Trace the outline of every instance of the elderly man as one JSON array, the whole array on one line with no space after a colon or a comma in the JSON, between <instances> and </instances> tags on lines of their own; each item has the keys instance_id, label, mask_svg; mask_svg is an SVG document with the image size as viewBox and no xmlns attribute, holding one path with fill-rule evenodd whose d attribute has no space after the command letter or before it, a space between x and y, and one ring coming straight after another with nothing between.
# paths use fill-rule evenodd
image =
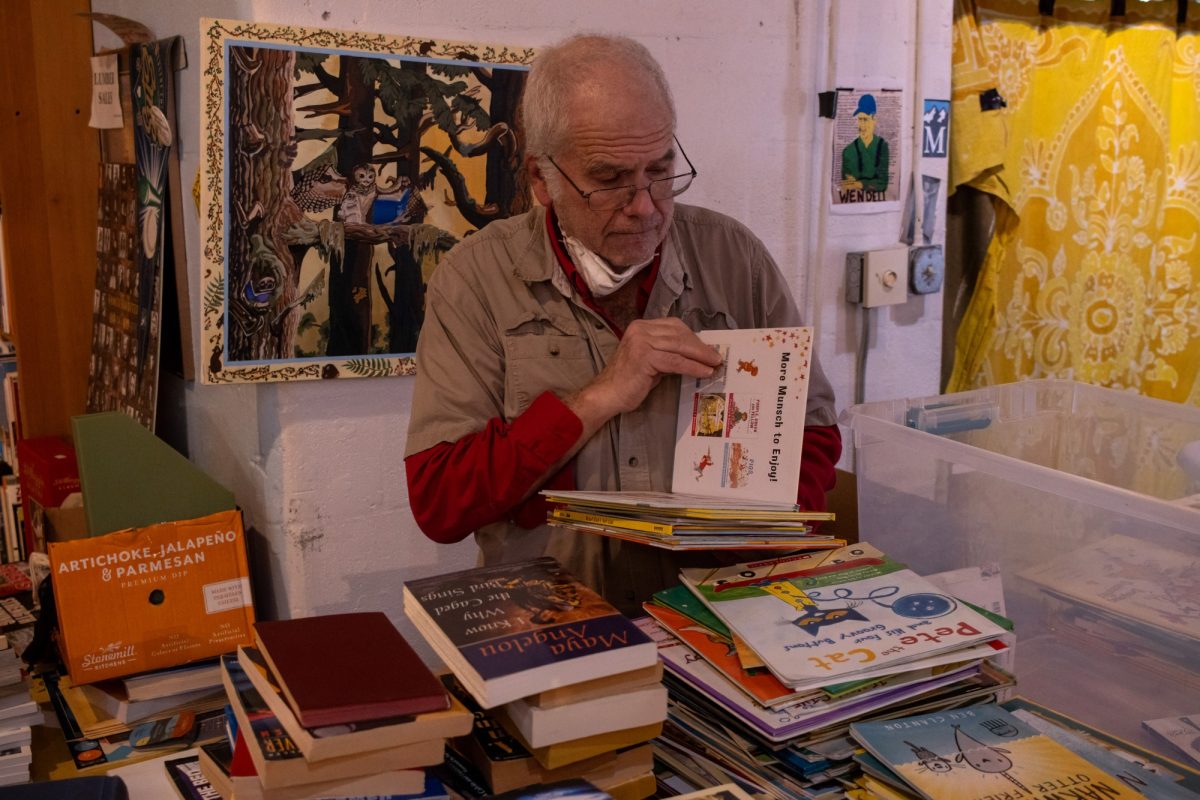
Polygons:
<instances>
[{"instance_id":1,"label":"elderly man","mask_svg":"<svg viewBox=\"0 0 1200 800\"><path fill-rule=\"evenodd\" d=\"M664 73L645 48L626 38L581 35L542 52L529 76L523 100L526 167L539 206L519 217L495 222L461 243L442 260L429 285L406 454L410 501L419 526L435 541L458 541L474 531L485 564L502 563L546 554L554 556L624 611L633 610L654 591L677 582L678 556L638 545L547 527L539 489L670 490L679 376L708 377L721 359L692 332L712 328L782 327L802 324L785 282L763 245L738 222L714 212L674 203L697 175L675 135L676 113ZM818 364L813 366L797 501L808 508L823 508L842 444L835 423L832 390Z\"/></svg>"}]
</instances>

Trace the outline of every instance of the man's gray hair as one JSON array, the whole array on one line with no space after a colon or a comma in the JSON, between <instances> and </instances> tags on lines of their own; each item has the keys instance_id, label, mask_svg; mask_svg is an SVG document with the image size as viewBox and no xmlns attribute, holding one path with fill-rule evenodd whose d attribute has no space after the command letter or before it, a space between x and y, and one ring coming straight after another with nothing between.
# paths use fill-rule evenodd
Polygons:
<instances>
[{"instance_id":1,"label":"man's gray hair","mask_svg":"<svg viewBox=\"0 0 1200 800\"><path fill-rule=\"evenodd\" d=\"M677 120L672 94L663 70L646 47L629 37L599 34L579 34L539 51L525 86L521 115L526 141L526 153L538 156L555 155L561 152L569 137L570 122L567 118L568 98L580 87L603 76L611 76L613 67L622 67L639 74L658 90L669 110L672 128Z\"/></svg>"}]
</instances>

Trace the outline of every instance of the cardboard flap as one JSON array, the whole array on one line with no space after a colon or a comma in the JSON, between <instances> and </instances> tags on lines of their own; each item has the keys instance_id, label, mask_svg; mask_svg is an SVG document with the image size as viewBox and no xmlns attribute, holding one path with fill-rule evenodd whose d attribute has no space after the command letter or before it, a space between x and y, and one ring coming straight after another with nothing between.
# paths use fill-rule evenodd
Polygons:
<instances>
[{"instance_id":1,"label":"cardboard flap","mask_svg":"<svg viewBox=\"0 0 1200 800\"><path fill-rule=\"evenodd\" d=\"M236 508L233 494L132 418L120 412L103 412L72 417L72 424L89 534L93 536L165 522L198 518Z\"/></svg>"}]
</instances>

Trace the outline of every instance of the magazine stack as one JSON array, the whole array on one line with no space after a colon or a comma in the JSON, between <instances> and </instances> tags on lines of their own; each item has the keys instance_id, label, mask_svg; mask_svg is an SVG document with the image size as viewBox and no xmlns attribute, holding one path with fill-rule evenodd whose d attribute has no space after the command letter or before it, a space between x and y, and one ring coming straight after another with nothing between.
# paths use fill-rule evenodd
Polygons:
<instances>
[{"instance_id":1,"label":"magazine stack","mask_svg":"<svg viewBox=\"0 0 1200 800\"><path fill-rule=\"evenodd\" d=\"M405 612L453 674L444 676L444 686L475 714L475 728L448 750L444 777L466 796L494 795L533 785L582 778L618 800L636 800L655 793L651 740L662 732L667 710L667 694L654 642L633 623L548 556L512 564L483 567L406 583Z\"/></svg>"},{"instance_id":2,"label":"magazine stack","mask_svg":"<svg viewBox=\"0 0 1200 800\"><path fill-rule=\"evenodd\" d=\"M997 585L980 571L929 579L920 576L865 542L837 549L750 562L714 569L684 569L680 585L660 592L643 606L649 615L635 623L657 643L670 693L669 716L655 753L666 773L659 778L679 792L732 781L752 793L774 797L838 795L859 772L848 727L854 722L942 710L993 699L1014 681L996 662L1011 648L1011 624L989 608L1002 601ZM979 606L962 598L974 594Z\"/></svg>"}]
</instances>

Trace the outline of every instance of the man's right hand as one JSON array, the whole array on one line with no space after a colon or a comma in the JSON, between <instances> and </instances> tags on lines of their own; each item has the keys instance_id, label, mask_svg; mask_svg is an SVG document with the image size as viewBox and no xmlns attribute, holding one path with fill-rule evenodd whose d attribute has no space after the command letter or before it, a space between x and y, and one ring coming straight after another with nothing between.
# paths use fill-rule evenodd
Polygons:
<instances>
[{"instance_id":1,"label":"man's right hand","mask_svg":"<svg viewBox=\"0 0 1200 800\"><path fill-rule=\"evenodd\" d=\"M704 343L678 318L663 318L650 320L635 320L627 328L612 360L594 380L564 402L584 423L584 441L614 416L637 408L664 375L676 374L696 378L709 377L721 362L721 357L713 347Z\"/></svg>"}]
</instances>

